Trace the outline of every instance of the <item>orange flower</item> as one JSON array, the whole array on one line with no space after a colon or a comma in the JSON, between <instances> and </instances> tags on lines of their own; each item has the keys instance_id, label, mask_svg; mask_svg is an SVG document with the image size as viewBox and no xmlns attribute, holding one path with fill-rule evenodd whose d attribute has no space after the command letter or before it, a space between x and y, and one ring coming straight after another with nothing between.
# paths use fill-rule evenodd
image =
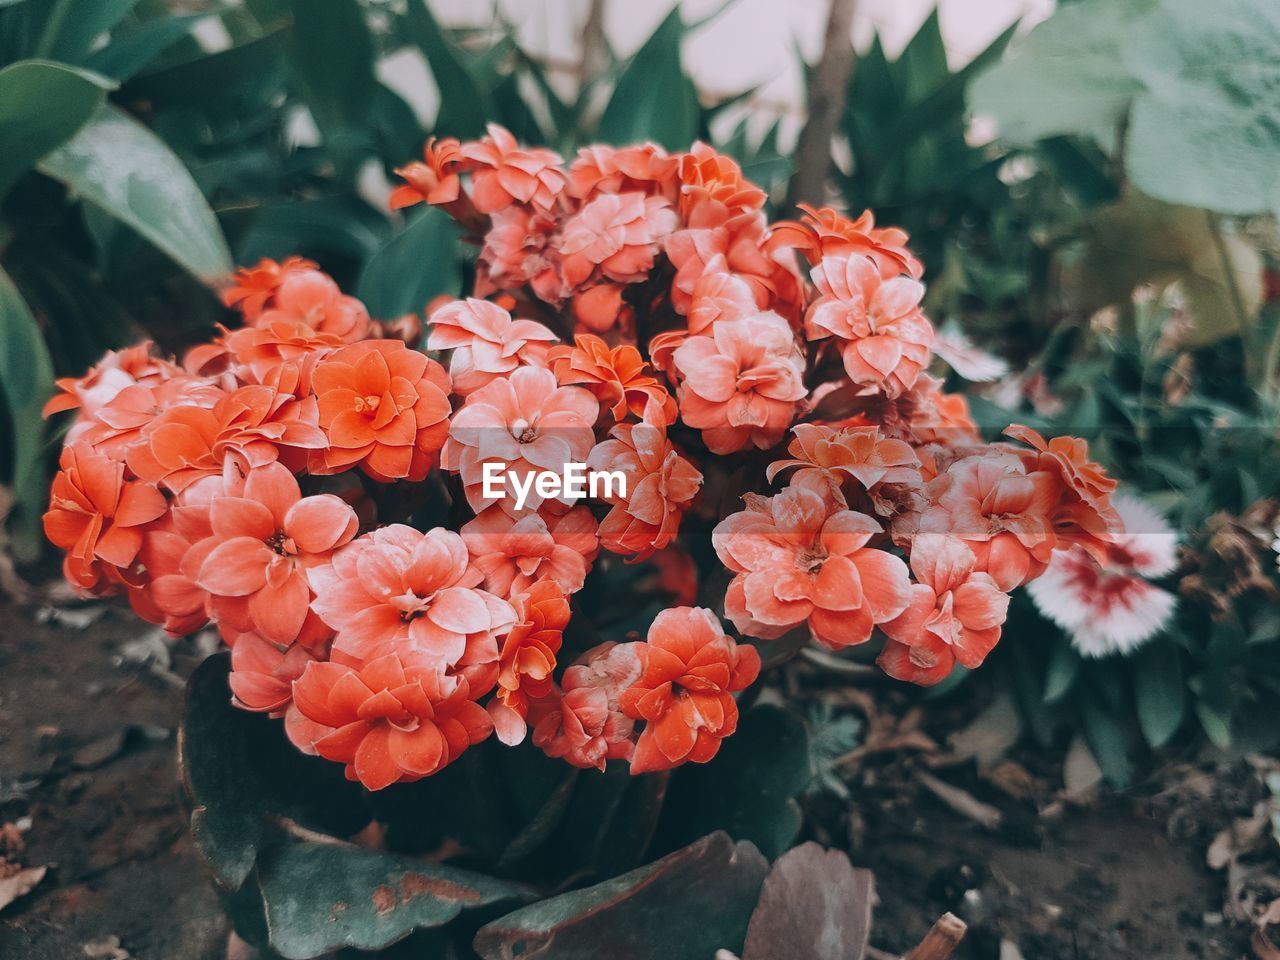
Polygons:
<instances>
[{"instance_id":1,"label":"orange flower","mask_svg":"<svg viewBox=\"0 0 1280 960\"><path fill-rule=\"evenodd\" d=\"M626 478L625 496L620 493L606 499L613 507L600 526L601 543L608 549L619 554L635 554L634 559L641 560L670 545L678 532L681 519L700 489L703 478L695 466L679 454L667 437L666 425L655 405L651 405L644 421L637 424L620 424L611 431L611 439L598 444L592 451L587 463L595 471L620 471Z\"/></svg>"},{"instance_id":2,"label":"orange flower","mask_svg":"<svg viewBox=\"0 0 1280 960\"><path fill-rule=\"evenodd\" d=\"M310 372L316 361L341 346L343 342L337 334L323 332L310 326L302 320L284 315L277 315L269 322L224 333L214 344L193 348L184 360L184 364L192 373L216 367L219 362L225 363L239 380L246 383L267 383L280 377L284 366ZM222 360L214 354L218 351L226 355Z\"/></svg>"},{"instance_id":3,"label":"orange flower","mask_svg":"<svg viewBox=\"0 0 1280 960\"><path fill-rule=\"evenodd\" d=\"M225 395L224 391L204 378L177 376L172 379L137 383L124 388L111 400L99 408L88 421L81 422L77 437L89 443L99 452L115 460L125 460L130 449L143 440L144 433L154 419L170 408L188 406L210 409Z\"/></svg>"},{"instance_id":4,"label":"orange flower","mask_svg":"<svg viewBox=\"0 0 1280 960\"><path fill-rule=\"evenodd\" d=\"M372 790L380 790L396 782L412 782L440 771L472 745L485 739L494 728L487 712L471 699L471 689L466 677L444 674L435 658L418 652L392 652L355 668L332 662L310 661L293 685L293 704L307 721L308 741L300 746L346 766L346 776Z\"/></svg>"},{"instance_id":5,"label":"orange flower","mask_svg":"<svg viewBox=\"0 0 1280 960\"><path fill-rule=\"evenodd\" d=\"M882 437L876 426L853 426L839 427L817 424L797 424L792 429L794 438L787 448L793 459L775 461L767 468L766 477L771 482L781 471L795 467L800 468L792 479L792 483L825 485L837 502L847 502L842 483L847 479L853 479L860 489L873 496L881 484L920 484L920 463L910 446L904 441Z\"/></svg>"},{"instance_id":6,"label":"orange flower","mask_svg":"<svg viewBox=\"0 0 1280 960\"><path fill-rule=\"evenodd\" d=\"M364 339L368 335L371 321L364 304L354 297L343 294L338 286L328 275L313 269L293 269L283 276L273 295L271 305L249 323L253 326L269 327L281 319L298 321L322 334L337 336L344 344Z\"/></svg>"},{"instance_id":7,"label":"orange flower","mask_svg":"<svg viewBox=\"0 0 1280 960\"><path fill-rule=\"evenodd\" d=\"M768 246L770 251L792 248L801 252L814 267L829 256L865 255L871 258L885 279L904 274L918 280L923 274L923 265L906 247L908 237L904 231L894 228L875 228L873 212L867 210L854 221L830 208L816 209L800 203L803 214L799 221L786 221L774 224Z\"/></svg>"},{"instance_id":8,"label":"orange flower","mask_svg":"<svg viewBox=\"0 0 1280 960\"><path fill-rule=\"evenodd\" d=\"M482 575L484 588L498 596L510 598L525 592L537 581L547 579L554 581L563 593L570 594L580 590L599 548L594 517L586 507L575 507L558 516L545 512L528 514L516 519L497 504L486 509L462 527L461 534L469 552L471 567Z\"/></svg>"},{"instance_id":9,"label":"orange flower","mask_svg":"<svg viewBox=\"0 0 1280 960\"><path fill-rule=\"evenodd\" d=\"M74 443L64 448L60 460L60 470L53 480L49 510L43 516L44 529L50 541L67 552L63 566L65 576L72 583L86 590L103 589L103 578L110 578L113 568L126 568L133 564L143 543L142 527L162 516L168 507L165 498L152 483L125 480L125 466L96 452L86 443Z\"/></svg>"},{"instance_id":10,"label":"orange flower","mask_svg":"<svg viewBox=\"0 0 1280 960\"><path fill-rule=\"evenodd\" d=\"M685 762L705 763L715 756L723 739L735 732L739 713L732 693L745 689L758 677L761 663L755 647L737 644L727 636L715 614L704 608L679 607L662 611L656 617L640 650L644 673L619 695L619 706L625 715L645 722L631 762L631 774L670 769Z\"/></svg>"},{"instance_id":11,"label":"orange flower","mask_svg":"<svg viewBox=\"0 0 1280 960\"><path fill-rule=\"evenodd\" d=\"M590 334L575 335L573 346L564 345L552 348L548 355L548 364L561 385L586 385L602 403L610 408L614 421L622 422L630 413L643 418L648 403L653 402L660 408L667 423L675 422L677 411L675 402L664 387L647 370L647 366L637 349L629 344L611 348L600 338Z\"/></svg>"},{"instance_id":12,"label":"orange flower","mask_svg":"<svg viewBox=\"0 0 1280 960\"><path fill-rule=\"evenodd\" d=\"M675 201L678 191L678 178L679 158L668 155L661 147L651 143L619 148L598 144L580 148L577 157L569 168L570 189L575 197L586 200L600 194L614 194L635 191L662 196L671 201Z\"/></svg>"},{"instance_id":13,"label":"orange flower","mask_svg":"<svg viewBox=\"0 0 1280 960\"><path fill-rule=\"evenodd\" d=\"M453 138L438 139L432 136L426 143L424 149L424 161L415 161L394 170L395 174L408 182L393 189L388 204L393 211L422 202L432 205L446 205L458 201L460 194L460 169L464 167L465 161L461 153L459 141Z\"/></svg>"},{"instance_id":14,"label":"orange flower","mask_svg":"<svg viewBox=\"0 0 1280 960\"><path fill-rule=\"evenodd\" d=\"M314 401L300 401L267 385L249 385L223 397L212 409L179 406L165 411L142 431L142 441L128 450L127 465L138 476L179 494L201 479L219 477L227 466L234 466L243 476L251 469L276 460L283 453L324 447L326 439L315 423L316 415Z\"/></svg>"},{"instance_id":15,"label":"orange flower","mask_svg":"<svg viewBox=\"0 0 1280 960\"><path fill-rule=\"evenodd\" d=\"M101 360L81 378L62 378L55 381L58 392L46 402L42 412L45 418L62 411L77 409L81 410L77 427L130 386L141 384L152 385L179 375L182 371L170 362L153 357L151 353L152 342L145 341L125 349L107 352ZM69 441L76 438L69 435Z\"/></svg>"},{"instance_id":16,"label":"orange flower","mask_svg":"<svg viewBox=\"0 0 1280 960\"><path fill-rule=\"evenodd\" d=\"M370 477L386 482L397 478L424 479L448 433L450 383L441 365L398 341L376 340L353 344L336 351L315 368L312 385L319 404L319 425L328 438L328 446L312 461L311 472L336 473L358 464Z\"/></svg>"},{"instance_id":17,"label":"orange flower","mask_svg":"<svg viewBox=\"0 0 1280 960\"><path fill-rule=\"evenodd\" d=\"M731 158L717 152L706 143L696 142L689 152L680 157L678 170L682 188L679 203L681 217L687 223L691 223L699 207L708 204L714 204L730 212L752 211L761 209L767 200L767 194L743 176L740 166Z\"/></svg>"},{"instance_id":18,"label":"orange flower","mask_svg":"<svg viewBox=\"0 0 1280 960\"><path fill-rule=\"evenodd\" d=\"M618 696L641 676L642 668L640 653L643 643L609 643L592 648L564 672L562 689L530 704L530 720L534 728L533 742L550 757L561 758L575 767L604 770L609 759L630 759L634 750L634 721L620 709Z\"/></svg>"},{"instance_id":19,"label":"orange flower","mask_svg":"<svg viewBox=\"0 0 1280 960\"><path fill-rule=\"evenodd\" d=\"M551 211L567 182L561 157L553 151L539 148L521 149L510 132L495 124L488 124L489 136L479 141L467 142L460 147L461 156L476 166L472 175L472 200L479 213L489 214L517 203L530 205L542 211Z\"/></svg>"},{"instance_id":20,"label":"orange flower","mask_svg":"<svg viewBox=\"0 0 1280 960\"><path fill-rule=\"evenodd\" d=\"M316 653L299 643L281 647L253 633L243 633L231 640L231 670L229 681L235 704L245 710L268 713L273 716L281 716L292 701L292 685L302 674L307 664L318 659Z\"/></svg>"},{"instance_id":21,"label":"orange flower","mask_svg":"<svg viewBox=\"0 0 1280 960\"><path fill-rule=\"evenodd\" d=\"M651 271L662 240L677 227L677 216L665 198L634 192L621 194L603 194L589 201L564 223L558 246L561 257L561 271L566 283L572 287L580 287L595 275L621 283L635 283L645 278Z\"/></svg>"},{"instance_id":22,"label":"orange flower","mask_svg":"<svg viewBox=\"0 0 1280 960\"><path fill-rule=\"evenodd\" d=\"M433 350L452 350L449 366L449 375L455 392L464 396L524 364L536 360L557 337L542 324L526 319L513 319L507 310L495 303L473 298L446 303L431 314L427 348Z\"/></svg>"},{"instance_id":23,"label":"orange flower","mask_svg":"<svg viewBox=\"0 0 1280 960\"><path fill-rule=\"evenodd\" d=\"M208 623L211 611L209 594L195 582L204 558L216 543L212 538L208 502L185 502L185 495L173 501L168 513L146 530L138 560L146 574L138 583L129 585L129 599L134 610L146 621L160 625L172 636L183 636L197 632ZM242 482L237 482L226 486L242 489Z\"/></svg>"},{"instance_id":24,"label":"orange flower","mask_svg":"<svg viewBox=\"0 0 1280 960\"><path fill-rule=\"evenodd\" d=\"M354 538L359 523L351 506L329 493L303 498L296 479L281 463L271 463L249 472L242 497L216 496L209 505L213 544L199 543L194 549L205 554L195 582L213 596L212 606L218 615L279 645L289 645L298 639L310 611L311 594L306 569L327 562L331 553Z\"/></svg>"},{"instance_id":25,"label":"orange flower","mask_svg":"<svg viewBox=\"0 0 1280 960\"><path fill-rule=\"evenodd\" d=\"M263 257L256 267L239 269L232 278L231 285L224 291L222 298L225 306L238 308L248 322L256 320L286 278L296 273L317 270L319 266L312 261L294 256L279 262Z\"/></svg>"},{"instance_id":26,"label":"orange flower","mask_svg":"<svg viewBox=\"0 0 1280 960\"><path fill-rule=\"evenodd\" d=\"M562 635L570 619L570 603L552 580L540 580L529 587L527 591L512 598L517 620L501 643L497 693L487 706L498 737L506 745L521 743L526 735L526 721L531 701L548 697L554 688L552 673L556 665L556 656L562 645Z\"/></svg>"}]
</instances>

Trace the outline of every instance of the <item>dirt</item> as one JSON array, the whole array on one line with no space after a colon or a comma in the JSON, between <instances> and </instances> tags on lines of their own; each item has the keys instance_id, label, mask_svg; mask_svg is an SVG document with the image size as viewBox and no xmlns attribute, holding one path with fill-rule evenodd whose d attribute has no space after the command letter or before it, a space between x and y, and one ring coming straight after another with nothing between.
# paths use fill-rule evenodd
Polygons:
<instances>
[{"instance_id":1,"label":"dirt","mask_svg":"<svg viewBox=\"0 0 1280 960\"><path fill-rule=\"evenodd\" d=\"M179 682L196 663L196 650L179 645L169 675L121 657L121 648L147 634L147 628L117 609L85 628L36 623L33 612L0 605L0 824L31 818L21 859L28 866L50 865L49 874L36 889L0 911L0 956L8 960L71 960L85 956L83 945L114 936L135 960L211 960L223 956L226 930L211 883L190 840L174 774L174 733L183 694ZM1231 959L1249 957L1245 931L1220 922L1223 880L1204 866L1205 830L1170 834L1168 812L1143 798L1113 798L1046 823L1025 818L994 834L977 827L928 794L886 786L856 799L862 822L852 846L855 863L874 869L879 897L872 940L881 949L901 952L918 942L935 918L952 909L972 925L958 960L1003 960L1001 941L1016 945L1025 960Z\"/></svg>"}]
</instances>

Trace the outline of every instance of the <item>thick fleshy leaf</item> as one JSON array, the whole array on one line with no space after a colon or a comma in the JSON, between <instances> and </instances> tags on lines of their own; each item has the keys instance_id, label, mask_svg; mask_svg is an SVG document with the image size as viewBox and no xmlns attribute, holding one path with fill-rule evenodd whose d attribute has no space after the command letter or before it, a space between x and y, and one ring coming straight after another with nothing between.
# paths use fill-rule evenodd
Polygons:
<instances>
[{"instance_id":1,"label":"thick fleshy leaf","mask_svg":"<svg viewBox=\"0 0 1280 960\"><path fill-rule=\"evenodd\" d=\"M194 275L207 282L217 281L232 270L231 258L216 217L185 166L158 137L119 109L105 104L72 139L39 162L40 171L64 183L75 194L125 223Z\"/></svg>"},{"instance_id":2,"label":"thick fleshy leaf","mask_svg":"<svg viewBox=\"0 0 1280 960\"><path fill-rule=\"evenodd\" d=\"M64 64L38 60L27 60L12 64L0 71L0 129L4 129L5 147L0 153L0 197L4 194L22 174L34 166L37 161L72 137L100 108L111 85L106 78Z\"/></svg>"},{"instance_id":3,"label":"thick fleshy leaf","mask_svg":"<svg viewBox=\"0 0 1280 960\"><path fill-rule=\"evenodd\" d=\"M837 850L827 850L812 841L792 849L777 860L764 883L759 900L750 920L741 960L775 960L784 956L799 960L862 960L867 949L874 895L874 880L870 870L854 868L845 854Z\"/></svg>"},{"instance_id":4,"label":"thick fleshy leaf","mask_svg":"<svg viewBox=\"0 0 1280 960\"><path fill-rule=\"evenodd\" d=\"M736 733L724 741L718 754L707 764L683 766L672 778L659 829L659 849L671 849L712 830L725 830L735 839L752 841L767 857L777 857L791 845L801 825L801 814L795 797L813 780L806 726L796 714L773 705L759 705L741 717Z\"/></svg>"},{"instance_id":5,"label":"thick fleshy leaf","mask_svg":"<svg viewBox=\"0 0 1280 960\"><path fill-rule=\"evenodd\" d=\"M428 208L412 219L369 258L360 277L356 293L375 317L393 319L405 314L422 314L429 301L438 294L458 295L461 289L461 278L458 265L458 231L451 218L440 209Z\"/></svg>"},{"instance_id":6,"label":"thick fleshy leaf","mask_svg":"<svg viewBox=\"0 0 1280 960\"><path fill-rule=\"evenodd\" d=\"M521 909L483 927L476 935L473 948L486 960L511 960L516 957L552 960L668 960L675 957L712 957L718 948L739 949L744 939L749 918L768 869L767 861L751 843L736 843L719 831L657 861L597 885L544 900Z\"/></svg>"},{"instance_id":7,"label":"thick fleshy leaf","mask_svg":"<svg viewBox=\"0 0 1280 960\"><path fill-rule=\"evenodd\" d=\"M532 892L525 887L461 869L400 857L389 853L342 844L293 843L276 846L264 852L256 875L262 891L271 948L290 960L320 957L345 946L369 951L384 948L414 932L441 927L464 911L532 900Z\"/></svg>"},{"instance_id":8,"label":"thick fleshy leaf","mask_svg":"<svg viewBox=\"0 0 1280 960\"><path fill-rule=\"evenodd\" d=\"M14 472L11 480L16 500L13 518L13 548L21 560L34 560L39 554L41 540L39 518L48 495L46 484L47 477L41 453L44 431L41 408L53 388L53 369L47 347L36 320L8 274L0 268L0 342L5 346L0 352L0 390L11 418Z\"/></svg>"},{"instance_id":9,"label":"thick fleshy leaf","mask_svg":"<svg viewBox=\"0 0 1280 960\"><path fill-rule=\"evenodd\" d=\"M620 77L600 122L598 134L603 141L620 145L652 140L671 150L687 150L697 135L699 109L693 84L682 66L681 49L686 31L677 5L632 59Z\"/></svg>"}]
</instances>

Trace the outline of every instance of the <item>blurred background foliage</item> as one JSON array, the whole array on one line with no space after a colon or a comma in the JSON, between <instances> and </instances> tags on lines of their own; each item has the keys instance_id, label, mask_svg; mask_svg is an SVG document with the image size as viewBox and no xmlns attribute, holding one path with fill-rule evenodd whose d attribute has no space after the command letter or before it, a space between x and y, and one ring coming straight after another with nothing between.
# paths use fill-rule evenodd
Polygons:
<instances>
[{"instance_id":1,"label":"blurred background foliage","mask_svg":"<svg viewBox=\"0 0 1280 960\"><path fill-rule=\"evenodd\" d=\"M618 59L587 23L581 75L569 83L523 49L500 17L487 29L446 30L424 0L94 0L0 0L0 392L0 479L14 491L9 548L25 562L39 557L38 521L56 442L38 416L55 375L79 375L105 351L147 336L173 350L226 318L215 285L235 264L299 254L316 259L382 319L420 311L433 295L464 290L471 264L447 218L436 211L389 216L382 201L393 168L415 158L428 134L476 137L495 121L524 141L570 153L581 143L653 140L675 150L709 139L769 191L779 216L796 164L826 170L829 202L906 228L927 266L931 315L1008 361L1017 374L970 392L975 418L995 432L1012 420L1089 437L1098 459L1163 509L1184 536L1184 565L1167 586L1184 594L1175 626L1133 658L1086 661L1025 601L1015 604L1004 642L978 680L1017 704L998 715L1050 745L1074 744L1121 784L1146 747L1192 747L1206 739L1225 750L1273 745L1280 733L1267 708L1280 692L1280 618L1275 609L1274 500L1280 493L1280 281L1280 5L1271 0L1076 0L1027 33L1013 27L959 70L950 68L935 14L894 59L876 38L845 71L833 137L814 155L792 156L773 126L752 122L750 92L706 103L681 63L684 37L715 22L683 23L677 7L631 58ZM421 53L442 95L431 130L380 76L378 63L406 47ZM228 42L211 52L192 30L216 19ZM962 675L933 698L972 683Z\"/></svg>"}]
</instances>

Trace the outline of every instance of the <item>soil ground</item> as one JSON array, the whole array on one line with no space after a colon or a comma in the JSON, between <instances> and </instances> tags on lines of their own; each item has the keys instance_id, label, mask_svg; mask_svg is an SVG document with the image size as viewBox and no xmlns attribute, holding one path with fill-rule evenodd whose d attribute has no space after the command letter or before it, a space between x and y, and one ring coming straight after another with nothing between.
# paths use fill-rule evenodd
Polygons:
<instances>
[{"instance_id":1,"label":"soil ground","mask_svg":"<svg viewBox=\"0 0 1280 960\"><path fill-rule=\"evenodd\" d=\"M0 608L0 824L29 818L23 863L50 867L41 885L0 912L0 958L7 960L72 960L86 956L84 946L113 936L135 960L212 960L223 955L226 931L212 887L189 839L174 773L174 736L183 692L176 678L120 654L124 645L146 635L144 626L117 609L85 628L38 623L30 609ZM1017 945L1026 960L1128 960L1134 958L1233 960L1249 956L1246 931L1220 922L1224 881L1204 866L1205 829L1171 840L1167 813L1146 800L1116 797L1035 826L987 833L927 794L886 785L859 800L861 823L853 850L855 863L874 869L879 897L872 942L886 951L903 951L916 943L939 914L954 909L971 923L971 934L957 957L1002 960L1001 940ZM195 663L195 652L178 647L172 673L184 678Z\"/></svg>"}]
</instances>

